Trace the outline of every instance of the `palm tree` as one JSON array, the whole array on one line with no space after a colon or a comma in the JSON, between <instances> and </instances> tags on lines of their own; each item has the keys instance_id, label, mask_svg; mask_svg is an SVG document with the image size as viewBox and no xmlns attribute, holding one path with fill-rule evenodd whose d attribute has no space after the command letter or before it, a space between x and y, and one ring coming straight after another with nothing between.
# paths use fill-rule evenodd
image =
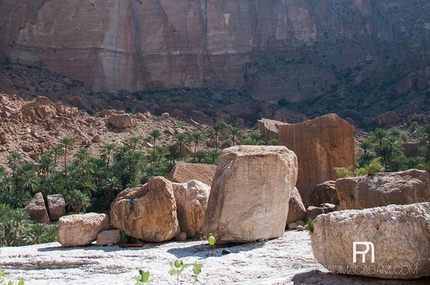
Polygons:
<instances>
[{"instance_id":1,"label":"palm tree","mask_svg":"<svg viewBox=\"0 0 430 285\"><path fill-rule=\"evenodd\" d=\"M89 196L76 189L72 189L65 198L66 198L66 204L68 205L68 209L74 209L76 213L83 212L91 205L90 198Z\"/></svg>"},{"instance_id":2,"label":"palm tree","mask_svg":"<svg viewBox=\"0 0 430 285\"><path fill-rule=\"evenodd\" d=\"M128 141L129 144L131 148L135 151L139 148L140 148L140 147L142 143L141 139L137 137L131 137Z\"/></svg>"},{"instance_id":3,"label":"palm tree","mask_svg":"<svg viewBox=\"0 0 430 285\"><path fill-rule=\"evenodd\" d=\"M72 149L74 145L74 141L70 137L66 136L62 138L60 142L64 150L64 156L65 158L64 163L65 179L66 183L66 187L68 186L67 171L67 157L68 151Z\"/></svg>"},{"instance_id":4,"label":"palm tree","mask_svg":"<svg viewBox=\"0 0 430 285\"><path fill-rule=\"evenodd\" d=\"M152 140L153 145L153 149L155 149L156 145L156 141L162 136L162 133L157 129L152 130L149 134L149 135Z\"/></svg>"},{"instance_id":5,"label":"palm tree","mask_svg":"<svg viewBox=\"0 0 430 285\"><path fill-rule=\"evenodd\" d=\"M21 156L18 152L14 151L7 157L8 161L7 165L11 168L14 173L21 164L22 164L22 160Z\"/></svg>"},{"instance_id":6,"label":"palm tree","mask_svg":"<svg viewBox=\"0 0 430 285\"><path fill-rule=\"evenodd\" d=\"M174 135L174 141L176 141L179 145L179 151L182 155L182 145L187 145L188 141L188 138L186 134L184 133L178 133Z\"/></svg>"},{"instance_id":7,"label":"palm tree","mask_svg":"<svg viewBox=\"0 0 430 285\"><path fill-rule=\"evenodd\" d=\"M242 136L242 135L241 131L237 128L233 126L229 125L227 125L227 127L229 131L229 133L232 143L233 147L236 143L237 141L238 138L239 140Z\"/></svg>"},{"instance_id":8,"label":"palm tree","mask_svg":"<svg viewBox=\"0 0 430 285\"><path fill-rule=\"evenodd\" d=\"M53 146L50 152L50 154L53 154L54 156L54 166L56 169L57 164L57 160L58 156L62 156L64 153L63 147L59 144L57 144Z\"/></svg>"},{"instance_id":9,"label":"palm tree","mask_svg":"<svg viewBox=\"0 0 430 285\"><path fill-rule=\"evenodd\" d=\"M387 138L388 136L388 132L382 129L379 128L370 134L371 139L378 142L379 148L383 147L382 146L383 139Z\"/></svg>"},{"instance_id":10,"label":"palm tree","mask_svg":"<svg viewBox=\"0 0 430 285\"><path fill-rule=\"evenodd\" d=\"M155 150L156 155L158 162L157 161L157 165L159 168L162 159L167 153L168 152L166 148L162 146L158 146Z\"/></svg>"},{"instance_id":11,"label":"palm tree","mask_svg":"<svg viewBox=\"0 0 430 285\"><path fill-rule=\"evenodd\" d=\"M191 137L194 143L194 153L196 153L198 144L204 141L204 136L203 132L198 131L194 131L191 135Z\"/></svg>"},{"instance_id":12,"label":"palm tree","mask_svg":"<svg viewBox=\"0 0 430 285\"><path fill-rule=\"evenodd\" d=\"M217 122L213 125L209 135L211 138L215 138L215 145L217 151L218 149L218 140L219 136L223 133L223 131L225 128L226 127L226 123L222 121L218 121L220 122Z\"/></svg>"},{"instance_id":13,"label":"palm tree","mask_svg":"<svg viewBox=\"0 0 430 285\"><path fill-rule=\"evenodd\" d=\"M259 130L255 130L249 134L249 138L245 141L245 144L250 145L260 145L263 141L262 135L260 131Z\"/></svg>"},{"instance_id":14,"label":"palm tree","mask_svg":"<svg viewBox=\"0 0 430 285\"><path fill-rule=\"evenodd\" d=\"M38 168L42 175L46 177L47 175L53 171L55 166L54 164L54 160L50 157L48 155L42 154L37 162L38 162Z\"/></svg>"},{"instance_id":15,"label":"palm tree","mask_svg":"<svg viewBox=\"0 0 430 285\"><path fill-rule=\"evenodd\" d=\"M171 165L174 165L177 159L178 159L182 156L181 155L178 150L177 146L173 144L174 145L169 145L167 148L168 152L167 157L170 161Z\"/></svg>"},{"instance_id":16,"label":"palm tree","mask_svg":"<svg viewBox=\"0 0 430 285\"><path fill-rule=\"evenodd\" d=\"M108 143L109 144L105 144L103 148L101 149L100 153L100 157L106 164L109 168L110 159L111 161L115 148L114 144Z\"/></svg>"},{"instance_id":17,"label":"palm tree","mask_svg":"<svg viewBox=\"0 0 430 285\"><path fill-rule=\"evenodd\" d=\"M217 164L218 162L219 157L221 152L216 150L213 150L208 152L208 156L210 159L210 163L213 164Z\"/></svg>"},{"instance_id":18,"label":"palm tree","mask_svg":"<svg viewBox=\"0 0 430 285\"><path fill-rule=\"evenodd\" d=\"M195 152L193 156L194 159L197 160L198 163L202 163L200 162L205 159L207 155L208 154L204 151L200 150L200 151Z\"/></svg>"},{"instance_id":19,"label":"palm tree","mask_svg":"<svg viewBox=\"0 0 430 285\"><path fill-rule=\"evenodd\" d=\"M371 148L372 145L371 144L368 140L363 140L360 145L360 146L362 149L365 155L366 153L367 155L367 153Z\"/></svg>"},{"instance_id":20,"label":"palm tree","mask_svg":"<svg viewBox=\"0 0 430 285\"><path fill-rule=\"evenodd\" d=\"M419 131L420 135L420 145L423 146L430 145L430 124L426 124L426 125L422 127Z\"/></svg>"}]
</instances>

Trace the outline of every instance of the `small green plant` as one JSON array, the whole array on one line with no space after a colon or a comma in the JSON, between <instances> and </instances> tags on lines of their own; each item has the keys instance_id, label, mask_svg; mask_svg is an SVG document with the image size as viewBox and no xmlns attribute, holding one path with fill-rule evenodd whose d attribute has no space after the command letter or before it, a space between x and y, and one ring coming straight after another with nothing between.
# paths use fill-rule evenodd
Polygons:
<instances>
[{"instance_id":1,"label":"small green plant","mask_svg":"<svg viewBox=\"0 0 430 285\"><path fill-rule=\"evenodd\" d=\"M197 284L195 283L200 282L198 278L198 277L201 272L203 266L204 265L196 262L195 261L193 268L193 274L192 276L193 280L193 284Z\"/></svg>"},{"instance_id":2,"label":"small green plant","mask_svg":"<svg viewBox=\"0 0 430 285\"><path fill-rule=\"evenodd\" d=\"M334 167L334 169L338 178L345 178L353 176L352 170L352 166L351 166L347 168L343 167Z\"/></svg>"},{"instance_id":3,"label":"small green plant","mask_svg":"<svg viewBox=\"0 0 430 285\"><path fill-rule=\"evenodd\" d=\"M184 125L185 127L187 123L183 121L179 121L176 126L176 128L179 128L180 129L184 127Z\"/></svg>"},{"instance_id":4,"label":"small green plant","mask_svg":"<svg viewBox=\"0 0 430 285\"><path fill-rule=\"evenodd\" d=\"M4 271L0 269L0 285L13 285L16 283L12 281L6 281L4 278ZM24 280L21 279L21 280L17 282L17 285L24 285Z\"/></svg>"},{"instance_id":5,"label":"small green plant","mask_svg":"<svg viewBox=\"0 0 430 285\"><path fill-rule=\"evenodd\" d=\"M136 276L134 277L136 281L135 285L149 284L150 283L154 280L152 279L150 279L150 272L148 271L139 270L139 276Z\"/></svg>"},{"instance_id":6,"label":"small green plant","mask_svg":"<svg viewBox=\"0 0 430 285\"><path fill-rule=\"evenodd\" d=\"M382 158L378 157L374 159L366 166L358 169L357 168L355 172L356 176L361 176L365 175L374 176L376 173L381 171L382 169L381 159Z\"/></svg>"},{"instance_id":7,"label":"small green plant","mask_svg":"<svg viewBox=\"0 0 430 285\"><path fill-rule=\"evenodd\" d=\"M180 284L180 277L182 273L187 267L191 266L191 264L182 263L184 262L181 260L177 260L173 262L169 261L169 262L171 269L170 271L169 269L169 274L173 276L176 275L177 278L176 281L177 284Z\"/></svg>"},{"instance_id":8,"label":"small green plant","mask_svg":"<svg viewBox=\"0 0 430 285\"><path fill-rule=\"evenodd\" d=\"M307 226L308 231L312 234L314 231L313 220L309 218L308 217Z\"/></svg>"}]
</instances>

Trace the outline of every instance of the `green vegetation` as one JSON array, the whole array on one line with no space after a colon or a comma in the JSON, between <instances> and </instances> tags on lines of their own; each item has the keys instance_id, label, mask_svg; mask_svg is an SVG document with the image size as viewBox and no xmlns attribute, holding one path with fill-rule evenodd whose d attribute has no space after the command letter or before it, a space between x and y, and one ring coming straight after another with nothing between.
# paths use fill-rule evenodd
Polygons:
<instances>
[{"instance_id":1,"label":"green vegetation","mask_svg":"<svg viewBox=\"0 0 430 285\"><path fill-rule=\"evenodd\" d=\"M141 138L132 137L122 146L116 146L110 143L101 148L99 156L92 156L86 148L76 148L72 138L65 136L45 154L33 161L24 162L19 152L11 152L6 162L12 173L7 173L4 167L0 166L0 233L3 238L0 242L0 246L11 245L19 245L55 241L56 228L44 225L37 225L30 221L28 215L22 210L37 192L41 192L44 196L54 194L62 194L66 202L66 210L73 213L79 213L88 211L99 212L107 212L112 202L119 193L125 189L146 183L153 176L167 176L177 161L182 160L190 162L217 164L221 152L218 141L227 141L233 145L242 143L249 140L260 143L266 143L258 130L252 132L247 138L242 131L223 122L215 124L210 132L196 131L190 134L179 132L173 136L171 145L161 145L159 141L163 134L156 128L149 133L147 140L152 143L152 147L144 151ZM212 149L208 150L198 149L207 139L215 139L216 143ZM184 157L185 149L190 143L194 152L192 157Z\"/></svg>"},{"instance_id":2,"label":"green vegetation","mask_svg":"<svg viewBox=\"0 0 430 285\"><path fill-rule=\"evenodd\" d=\"M314 230L313 220L309 218L306 224L307 224L307 229L311 234L315 231Z\"/></svg>"},{"instance_id":3,"label":"green vegetation","mask_svg":"<svg viewBox=\"0 0 430 285\"><path fill-rule=\"evenodd\" d=\"M4 278L4 271L0 269L0 285L14 285L15 283L16 282L10 281L6 281ZM24 285L24 280L21 279L21 280L16 283L17 285Z\"/></svg>"},{"instance_id":4,"label":"green vegetation","mask_svg":"<svg viewBox=\"0 0 430 285\"><path fill-rule=\"evenodd\" d=\"M136 281L135 285L139 285L148 284L152 282L153 280L154 279L150 279L150 275L149 271L147 271L139 270L139 276L136 276L134 277Z\"/></svg>"},{"instance_id":5,"label":"green vegetation","mask_svg":"<svg viewBox=\"0 0 430 285\"><path fill-rule=\"evenodd\" d=\"M181 260L177 260L173 262L169 262L171 269L169 270L169 274L173 276L177 275L176 276L176 284L180 285L180 277L181 277L184 270L192 265L193 264L189 264L185 263ZM195 284L199 281L198 277L201 272L203 265L196 262L193 265L193 275L192 273L193 284Z\"/></svg>"},{"instance_id":6,"label":"green vegetation","mask_svg":"<svg viewBox=\"0 0 430 285\"><path fill-rule=\"evenodd\" d=\"M360 176L367 175L372 176L381 171L389 172L402 171L413 168L417 169L430 170L430 124L427 124L416 130L416 138L419 143L419 156L411 157L405 157L403 153L403 143L409 141L409 137L406 132L397 128L393 128L386 130L379 128L370 133L367 140L363 140L360 144L360 150L356 158L356 168L353 174L351 169L343 168L334 168L339 178L341 178L355 175Z\"/></svg>"}]
</instances>

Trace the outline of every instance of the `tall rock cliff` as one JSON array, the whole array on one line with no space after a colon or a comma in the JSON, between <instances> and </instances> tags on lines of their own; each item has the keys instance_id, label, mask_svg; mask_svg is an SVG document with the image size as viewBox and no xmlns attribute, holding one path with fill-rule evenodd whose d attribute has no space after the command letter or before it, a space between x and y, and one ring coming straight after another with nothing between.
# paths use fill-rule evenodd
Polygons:
<instances>
[{"instance_id":1,"label":"tall rock cliff","mask_svg":"<svg viewBox=\"0 0 430 285\"><path fill-rule=\"evenodd\" d=\"M0 5L0 59L45 67L86 83L95 90L140 90L182 87L213 87L246 88L253 98L264 101L283 99L292 102L320 96L337 88L345 77L353 75L352 85L375 80L389 73L393 60L401 60L412 54L419 56L419 60L414 67L406 68L399 77L405 77L403 84L397 87L400 93L414 84L416 79L407 79L410 72L424 72L430 64L430 2L426 0L381 0L377 1L363 0L201 0L43 0L34 1L16 0L1 0ZM391 64L379 72L376 67L387 64L387 60Z\"/></svg>"}]
</instances>

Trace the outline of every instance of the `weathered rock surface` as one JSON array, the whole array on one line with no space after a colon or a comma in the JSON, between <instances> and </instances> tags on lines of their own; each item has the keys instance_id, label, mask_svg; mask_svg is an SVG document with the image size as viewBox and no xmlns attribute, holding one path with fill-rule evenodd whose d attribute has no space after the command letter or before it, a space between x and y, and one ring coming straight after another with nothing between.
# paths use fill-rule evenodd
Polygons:
<instances>
[{"instance_id":1,"label":"weathered rock surface","mask_svg":"<svg viewBox=\"0 0 430 285\"><path fill-rule=\"evenodd\" d=\"M289 198L294 188L297 177L297 158L293 152L282 146L235 146L223 150L221 154L212 186L205 218L205 232L214 234L217 239L217 243L240 242L245 242L268 239L282 236L286 225Z\"/></svg>"},{"instance_id":2,"label":"weathered rock surface","mask_svg":"<svg viewBox=\"0 0 430 285\"><path fill-rule=\"evenodd\" d=\"M306 209L302 201L302 199L298 190L295 186L290 196L289 202L288 213L286 222L287 226L290 222L295 222L299 220L304 220L306 217Z\"/></svg>"},{"instance_id":3,"label":"weathered rock surface","mask_svg":"<svg viewBox=\"0 0 430 285\"><path fill-rule=\"evenodd\" d=\"M257 121L257 127L265 139L270 140L278 136L279 129L279 125L284 124L286 124L276 120L272 120L263 118L263 119Z\"/></svg>"},{"instance_id":4,"label":"weathered rock surface","mask_svg":"<svg viewBox=\"0 0 430 285\"><path fill-rule=\"evenodd\" d=\"M52 221L55 221L65 214L65 200L62 195L63 194L56 194L52 195L47 195L47 201L49 216Z\"/></svg>"},{"instance_id":5,"label":"weathered rock surface","mask_svg":"<svg viewBox=\"0 0 430 285\"><path fill-rule=\"evenodd\" d=\"M92 241L96 240L99 233L107 229L110 225L109 221L109 217L105 214L89 213L84 214L79 214L64 216L61 217L58 222L58 241L63 247L84 246L89 245Z\"/></svg>"},{"instance_id":6,"label":"weathered rock surface","mask_svg":"<svg viewBox=\"0 0 430 285\"><path fill-rule=\"evenodd\" d=\"M185 183L172 183L172 184L177 206L177 214L180 226L182 232L185 232L187 237L193 237L197 234L203 232L204 228L204 220L211 187L197 180L192 180Z\"/></svg>"},{"instance_id":7,"label":"weathered rock surface","mask_svg":"<svg viewBox=\"0 0 430 285\"><path fill-rule=\"evenodd\" d=\"M390 112L387 112L378 116L375 120L376 124L379 125L392 125L398 122L400 119L397 114L393 111L388 111Z\"/></svg>"},{"instance_id":8,"label":"weathered rock surface","mask_svg":"<svg viewBox=\"0 0 430 285\"><path fill-rule=\"evenodd\" d=\"M49 222L49 218L42 193L38 191L30 203L23 210L30 214L30 219L40 223L45 223Z\"/></svg>"},{"instance_id":9,"label":"weathered rock surface","mask_svg":"<svg viewBox=\"0 0 430 285\"><path fill-rule=\"evenodd\" d=\"M338 179L336 182L336 188L340 202L339 209L360 209L381 206L385 206L391 204L408 204L420 202L430 201L430 174L426 171L412 169L403 172L387 173L380 173L373 176L354 177Z\"/></svg>"},{"instance_id":10,"label":"weathered rock surface","mask_svg":"<svg viewBox=\"0 0 430 285\"><path fill-rule=\"evenodd\" d=\"M337 177L334 167L349 167L355 165L354 156L354 148L353 127L346 121L340 118L335 114L329 114L302 123L279 125L278 144L286 146L296 154L299 162L299 169L297 187L302 197L306 197L308 191L312 190L318 184L330 180L335 180Z\"/></svg>"},{"instance_id":11,"label":"weathered rock surface","mask_svg":"<svg viewBox=\"0 0 430 285\"><path fill-rule=\"evenodd\" d=\"M338 274L345 270L345 274L391 279L406 279L417 278L430 275L430 253L428 249L430 245L430 204L426 202L406 205L392 205L362 210L347 210L319 216L313 222L314 230L311 236L312 247L316 260L332 272ZM356 262L353 258L353 242L372 242L374 247L368 246L369 252L365 255L357 253L365 251L366 245L356 245ZM371 259L372 250L374 254L374 264Z\"/></svg>"},{"instance_id":12,"label":"weathered rock surface","mask_svg":"<svg viewBox=\"0 0 430 285\"><path fill-rule=\"evenodd\" d=\"M331 203L339 206L339 202L338 195L336 189L334 180L330 180L319 184L313 189L308 191L302 199L303 202L306 207L311 206L318 206L324 203Z\"/></svg>"},{"instance_id":13,"label":"weathered rock surface","mask_svg":"<svg viewBox=\"0 0 430 285\"><path fill-rule=\"evenodd\" d=\"M179 223L177 217L177 206L172 186L172 182L162 177L152 177L148 182L142 186L127 189L121 192L112 203L110 212L111 222L114 227L123 231L129 236L151 242L160 242L172 239L180 232ZM129 204L130 199L134 199L134 204L131 208Z\"/></svg>"},{"instance_id":14,"label":"weathered rock surface","mask_svg":"<svg viewBox=\"0 0 430 285\"><path fill-rule=\"evenodd\" d=\"M342 5L328 0L318 1L220 1L212 2L193 0L179 3L167 0L145 1L68 1L52 0L43 2L5 1L0 12L0 61L7 57L13 62L43 66L75 79L81 80L96 90L134 90L185 87L226 86L232 88L249 87L253 97L262 100L277 100L284 97L291 101L297 101L310 96L316 97L335 88L339 82L336 71L343 69L350 73L356 67L363 71L357 75L357 82L371 80L377 76L369 71L390 57L399 57L417 49L424 50L429 48L427 18L430 8L424 1L406 2L391 0L374 3L370 1L350 0ZM399 93L409 89L415 81L405 78L406 82L397 88Z\"/></svg>"},{"instance_id":15,"label":"weathered rock surface","mask_svg":"<svg viewBox=\"0 0 430 285\"><path fill-rule=\"evenodd\" d=\"M120 231L116 229L114 230L106 230L101 232L97 235L96 244L102 246L107 245L111 245L118 244L120 241Z\"/></svg>"},{"instance_id":16,"label":"weathered rock surface","mask_svg":"<svg viewBox=\"0 0 430 285\"><path fill-rule=\"evenodd\" d=\"M176 164L168 176L168 179L172 181L172 182L185 183L191 180L197 180L202 182L207 185L211 186L215 173L216 169L216 165L196 163L188 163L180 161L176 163Z\"/></svg>"}]
</instances>

